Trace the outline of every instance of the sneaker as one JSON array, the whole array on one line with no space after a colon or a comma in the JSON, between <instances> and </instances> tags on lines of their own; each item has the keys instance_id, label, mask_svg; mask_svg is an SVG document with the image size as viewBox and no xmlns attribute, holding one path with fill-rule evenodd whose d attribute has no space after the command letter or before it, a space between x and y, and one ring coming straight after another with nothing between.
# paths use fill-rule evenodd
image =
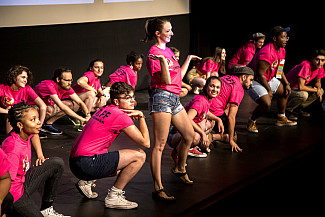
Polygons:
<instances>
[{"instance_id":1,"label":"sneaker","mask_svg":"<svg viewBox=\"0 0 325 217\"><path fill-rule=\"evenodd\" d=\"M108 194L105 198L105 206L106 208L125 209L132 209L138 207L138 205L137 203L126 200L124 195L125 193L125 191L119 190L121 191L116 191L111 189L108 192Z\"/></svg>"},{"instance_id":2,"label":"sneaker","mask_svg":"<svg viewBox=\"0 0 325 217\"><path fill-rule=\"evenodd\" d=\"M296 121L292 121L290 120L285 116L281 117L277 117L279 118L277 119L275 125L278 126L293 126L297 125L297 122Z\"/></svg>"},{"instance_id":3,"label":"sneaker","mask_svg":"<svg viewBox=\"0 0 325 217\"><path fill-rule=\"evenodd\" d=\"M69 120L71 121L74 126L80 126L81 123L79 119L76 119L69 116Z\"/></svg>"},{"instance_id":4,"label":"sneaker","mask_svg":"<svg viewBox=\"0 0 325 217\"><path fill-rule=\"evenodd\" d=\"M94 192L93 192L91 188L97 186L94 184L96 180L87 181L81 180L80 180L75 184L79 192L86 197L90 199L93 199L98 197L98 193Z\"/></svg>"},{"instance_id":5,"label":"sneaker","mask_svg":"<svg viewBox=\"0 0 325 217\"><path fill-rule=\"evenodd\" d=\"M55 135L59 135L63 133L63 132L55 127L54 126L53 124L43 124L42 129L41 127L41 131Z\"/></svg>"},{"instance_id":6,"label":"sneaker","mask_svg":"<svg viewBox=\"0 0 325 217\"><path fill-rule=\"evenodd\" d=\"M83 130L85 125L80 125L77 129L78 132L82 132L82 130Z\"/></svg>"},{"instance_id":7,"label":"sneaker","mask_svg":"<svg viewBox=\"0 0 325 217\"><path fill-rule=\"evenodd\" d=\"M45 217L72 217L70 216L66 216L61 214L57 212L53 209L53 206L50 207L45 209L41 211L42 215Z\"/></svg>"},{"instance_id":8,"label":"sneaker","mask_svg":"<svg viewBox=\"0 0 325 217\"><path fill-rule=\"evenodd\" d=\"M249 132L254 133L258 133L258 129L256 125L256 121L254 121L250 119L249 120L247 126L248 133Z\"/></svg>"},{"instance_id":9,"label":"sneaker","mask_svg":"<svg viewBox=\"0 0 325 217\"><path fill-rule=\"evenodd\" d=\"M190 148L188 152L188 156L196 157L200 158L204 158L207 157L207 154L200 151L200 148L196 146L197 147L191 148Z\"/></svg>"},{"instance_id":10,"label":"sneaker","mask_svg":"<svg viewBox=\"0 0 325 217\"><path fill-rule=\"evenodd\" d=\"M296 121L298 120L298 117L296 115L297 113L296 112L292 112L286 111L286 115L289 120Z\"/></svg>"},{"instance_id":11,"label":"sneaker","mask_svg":"<svg viewBox=\"0 0 325 217\"><path fill-rule=\"evenodd\" d=\"M39 138L42 139L46 139L47 137L44 132L40 131L39 132Z\"/></svg>"}]
</instances>

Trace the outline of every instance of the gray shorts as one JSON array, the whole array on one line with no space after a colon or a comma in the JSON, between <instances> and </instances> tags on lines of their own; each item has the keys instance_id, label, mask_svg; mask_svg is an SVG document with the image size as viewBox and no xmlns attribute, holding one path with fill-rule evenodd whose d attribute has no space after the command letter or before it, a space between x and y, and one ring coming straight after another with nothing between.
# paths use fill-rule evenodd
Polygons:
<instances>
[{"instance_id":1,"label":"gray shorts","mask_svg":"<svg viewBox=\"0 0 325 217\"><path fill-rule=\"evenodd\" d=\"M261 97L268 94L268 92L263 85L262 85L258 82L254 80L252 85L247 91L247 92L251 98L255 101L256 101ZM273 77L268 83L271 88L272 93L275 94L281 82L277 78Z\"/></svg>"}]
</instances>

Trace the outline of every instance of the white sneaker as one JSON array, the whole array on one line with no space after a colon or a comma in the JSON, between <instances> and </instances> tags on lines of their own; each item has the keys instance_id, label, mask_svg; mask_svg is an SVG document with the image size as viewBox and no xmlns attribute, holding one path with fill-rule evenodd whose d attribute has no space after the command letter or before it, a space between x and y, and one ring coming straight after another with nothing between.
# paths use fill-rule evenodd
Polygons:
<instances>
[{"instance_id":1,"label":"white sneaker","mask_svg":"<svg viewBox=\"0 0 325 217\"><path fill-rule=\"evenodd\" d=\"M95 187L96 185L94 184L96 180L85 181L83 180L79 180L76 184L76 186L80 193L86 197L90 199L93 199L98 197L98 193L92 191L91 187Z\"/></svg>"},{"instance_id":2,"label":"white sneaker","mask_svg":"<svg viewBox=\"0 0 325 217\"><path fill-rule=\"evenodd\" d=\"M41 211L42 215L45 217L72 217L70 216L66 216L61 214L57 212L53 209L53 206L50 207Z\"/></svg>"},{"instance_id":3,"label":"white sneaker","mask_svg":"<svg viewBox=\"0 0 325 217\"><path fill-rule=\"evenodd\" d=\"M105 206L106 208L125 209L132 209L138 207L138 205L137 203L126 200L124 195L125 193L125 191L117 191L110 189L108 192L108 194L105 199Z\"/></svg>"}]
</instances>

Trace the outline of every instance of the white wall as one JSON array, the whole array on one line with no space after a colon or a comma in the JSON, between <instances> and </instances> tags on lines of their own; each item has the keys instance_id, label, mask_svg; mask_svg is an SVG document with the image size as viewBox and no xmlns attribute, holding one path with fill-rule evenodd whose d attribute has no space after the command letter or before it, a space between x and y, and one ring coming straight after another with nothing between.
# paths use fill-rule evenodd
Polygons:
<instances>
[{"instance_id":1,"label":"white wall","mask_svg":"<svg viewBox=\"0 0 325 217\"><path fill-rule=\"evenodd\" d=\"M103 3L103 0L94 0L94 3L88 4L73 4L51 5L35 5L13 6L0 6L0 27L28 26L60 24L75 23L92 22L140 18L184 14L189 14L189 0L160 0L125 2Z\"/></svg>"}]
</instances>

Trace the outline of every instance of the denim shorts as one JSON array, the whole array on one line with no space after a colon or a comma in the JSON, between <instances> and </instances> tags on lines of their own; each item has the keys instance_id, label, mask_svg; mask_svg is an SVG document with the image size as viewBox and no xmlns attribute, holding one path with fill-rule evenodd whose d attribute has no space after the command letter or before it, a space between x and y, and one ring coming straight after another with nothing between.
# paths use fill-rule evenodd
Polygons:
<instances>
[{"instance_id":1,"label":"denim shorts","mask_svg":"<svg viewBox=\"0 0 325 217\"><path fill-rule=\"evenodd\" d=\"M149 101L148 105L150 114L153 113L157 112L161 112L172 113L170 114L175 115L177 114L184 109L184 108L180 102L180 98L179 95L177 95L165 90L157 88L153 90L150 94Z\"/></svg>"},{"instance_id":2,"label":"denim shorts","mask_svg":"<svg viewBox=\"0 0 325 217\"><path fill-rule=\"evenodd\" d=\"M90 156L92 157L86 156L79 156L72 158L69 159L69 162L70 168L73 174L79 179L88 181L91 180L103 178L107 177L115 173L117 169L119 161L119 152L117 151L113 151L115 152L110 152L98 155Z\"/></svg>"},{"instance_id":3,"label":"denim shorts","mask_svg":"<svg viewBox=\"0 0 325 217\"><path fill-rule=\"evenodd\" d=\"M268 94L268 93L264 86L258 82L257 81L253 81L253 83L251 87L247 90L247 92L254 101L256 101L261 97ZM271 88L272 93L275 94L281 82L277 78L273 77L268 83Z\"/></svg>"}]
</instances>

